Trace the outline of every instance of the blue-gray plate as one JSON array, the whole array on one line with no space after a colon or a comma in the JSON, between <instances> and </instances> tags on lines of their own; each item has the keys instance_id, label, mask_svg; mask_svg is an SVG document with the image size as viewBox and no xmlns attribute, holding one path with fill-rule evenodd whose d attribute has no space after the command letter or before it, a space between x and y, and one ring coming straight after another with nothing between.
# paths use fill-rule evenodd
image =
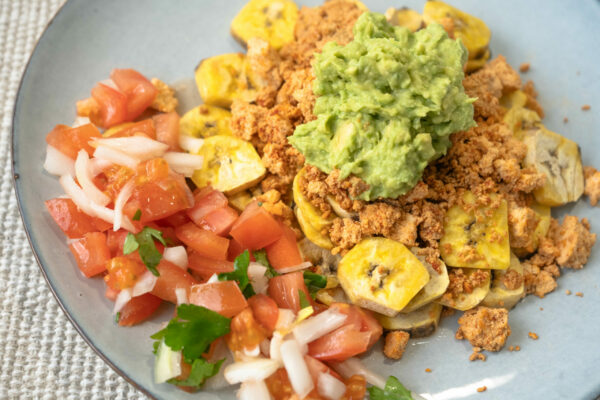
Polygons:
<instances>
[{"instance_id":1,"label":"blue-gray plate","mask_svg":"<svg viewBox=\"0 0 600 400\"><path fill-rule=\"evenodd\" d=\"M62 193L57 180L42 171L46 134L58 123L70 124L75 118L75 101L87 97L94 83L107 77L113 67L130 67L193 91L193 70L201 59L215 55L243 50L229 33L229 24L245 0L127 0L70 0L49 25L35 49L23 77L15 108L12 140L16 191L31 245L51 289L76 328L102 358L132 383L152 397L175 399L234 399L234 389L187 394L167 384L156 385L153 381L153 360L151 335L171 313L166 306L157 320L131 328L120 328L113 322L112 305L104 296L104 283L99 279L86 279L79 273L66 244L65 238L45 210L43 201ZM586 267L580 271L566 271L559 281L559 288L544 299L528 296L510 314L511 333L507 345L520 346L522 351L490 354L486 362L468 362L471 348L467 342L454 340L456 317L445 318L436 333L428 338L412 340L402 360L397 362L386 361L378 347L364 358L369 367L384 375L395 375L411 389L429 399L594 399L600 392L600 252L596 246ZM584 164L600 166L600 118L600 2L593 0L477 1L455 1L458 7L483 19L492 30L491 48L494 55L503 54L513 66L530 61L531 69L522 78L534 80L539 91L539 99L546 111L545 126L579 142ZM600 209L591 207L583 200L555 211L555 218L567 213L589 218L594 231L600 232ZM384 12L388 7L405 5L422 11L423 0L364 1L374 11ZM565 289L584 293L584 298L565 295ZM527 338L530 331L540 335L537 341ZM591 104L591 111L581 111L582 104ZM487 386L487 392L477 393L476 388Z\"/></svg>"}]
</instances>

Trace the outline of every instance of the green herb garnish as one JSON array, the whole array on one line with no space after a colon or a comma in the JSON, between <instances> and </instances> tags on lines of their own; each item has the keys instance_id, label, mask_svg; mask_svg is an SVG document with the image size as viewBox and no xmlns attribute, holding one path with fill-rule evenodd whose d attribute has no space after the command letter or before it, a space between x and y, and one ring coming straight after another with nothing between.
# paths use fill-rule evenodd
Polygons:
<instances>
[{"instance_id":1,"label":"green herb garnish","mask_svg":"<svg viewBox=\"0 0 600 400\"><path fill-rule=\"evenodd\" d=\"M161 244L166 245L165 239L162 236L162 232L149 227L145 227L142 231L137 234L128 233L125 240L123 252L126 255L138 250L141 258L148 270L150 270L154 276L161 276L156 268L162 258L162 254L158 250L153 240L158 240Z\"/></svg>"},{"instance_id":2,"label":"green herb garnish","mask_svg":"<svg viewBox=\"0 0 600 400\"><path fill-rule=\"evenodd\" d=\"M218 274L218 280L223 281L229 280L237 282L240 289L246 298L252 297L255 293L249 279L248 274L248 268L250 260L248 250L245 250L243 253L236 257L234 261L234 272L222 273Z\"/></svg>"},{"instance_id":3,"label":"green herb garnish","mask_svg":"<svg viewBox=\"0 0 600 400\"><path fill-rule=\"evenodd\" d=\"M267 268L265 272L265 276L270 279L276 276L281 275L273 268L268 260L266 252L264 249L259 250L253 251L253 254L256 261Z\"/></svg>"},{"instance_id":4,"label":"green herb garnish","mask_svg":"<svg viewBox=\"0 0 600 400\"><path fill-rule=\"evenodd\" d=\"M191 370L187 379L183 380L171 379L167 381L170 383L179 386L183 386L201 388L207 379L217 374L222 364L226 360L222 359L214 363L207 362L204 358L197 358L192 364Z\"/></svg>"},{"instance_id":5,"label":"green herb garnish","mask_svg":"<svg viewBox=\"0 0 600 400\"><path fill-rule=\"evenodd\" d=\"M371 400L414 400L410 391L403 386L397 378L391 376L387 379L385 387L383 390L377 387L372 387L368 388L369 394Z\"/></svg>"},{"instance_id":6,"label":"green herb garnish","mask_svg":"<svg viewBox=\"0 0 600 400\"><path fill-rule=\"evenodd\" d=\"M308 307L312 306L311 305L305 293L300 289L298 289L299 294L300 308L302 309Z\"/></svg>"},{"instance_id":7,"label":"green herb garnish","mask_svg":"<svg viewBox=\"0 0 600 400\"><path fill-rule=\"evenodd\" d=\"M141 219L141 215L142 215L141 209L138 209L135 213L133 217L132 218L133 221L139 221Z\"/></svg>"},{"instance_id":8,"label":"green herb garnish","mask_svg":"<svg viewBox=\"0 0 600 400\"><path fill-rule=\"evenodd\" d=\"M315 298L317 292L321 289L325 288L327 284L327 279L325 276L305 270L303 274L304 280L307 287L312 298Z\"/></svg>"},{"instance_id":9,"label":"green herb garnish","mask_svg":"<svg viewBox=\"0 0 600 400\"><path fill-rule=\"evenodd\" d=\"M121 313L119 312L117 312L115 316L115 323L119 323Z\"/></svg>"}]
</instances>

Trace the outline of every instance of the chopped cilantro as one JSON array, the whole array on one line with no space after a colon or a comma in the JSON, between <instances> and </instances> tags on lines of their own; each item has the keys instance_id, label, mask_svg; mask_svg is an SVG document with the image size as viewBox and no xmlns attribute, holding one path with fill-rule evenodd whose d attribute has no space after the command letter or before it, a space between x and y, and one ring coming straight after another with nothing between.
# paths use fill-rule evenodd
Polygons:
<instances>
[{"instance_id":1,"label":"chopped cilantro","mask_svg":"<svg viewBox=\"0 0 600 400\"><path fill-rule=\"evenodd\" d=\"M190 373L187 379L183 380L171 379L168 382L175 385L198 388L202 387L207 379L217 374L224 360L225 359L220 360L215 363L211 363L202 358L197 358L192 364Z\"/></svg>"},{"instance_id":2,"label":"chopped cilantro","mask_svg":"<svg viewBox=\"0 0 600 400\"><path fill-rule=\"evenodd\" d=\"M160 275L156 267L159 263L162 257L161 253L157 249L154 240L157 240L164 245L166 245L165 239L162 236L162 232L149 227L145 227L142 231L137 234L128 233L124 244L123 251L124 254L129 254L138 249L141 258L148 270L149 270L156 276Z\"/></svg>"},{"instance_id":3,"label":"chopped cilantro","mask_svg":"<svg viewBox=\"0 0 600 400\"><path fill-rule=\"evenodd\" d=\"M252 297L255 293L249 279L248 274L248 268L250 260L248 250L246 250L234 260L234 271L227 273L220 273L218 276L219 280L222 281L229 280L237 282L240 289L246 298Z\"/></svg>"},{"instance_id":4,"label":"chopped cilantro","mask_svg":"<svg viewBox=\"0 0 600 400\"><path fill-rule=\"evenodd\" d=\"M133 217L132 218L133 221L139 221L141 219L141 215L142 215L141 209L138 209L135 213Z\"/></svg>"},{"instance_id":5,"label":"chopped cilantro","mask_svg":"<svg viewBox=\"0 0 600 400\"><path fill-rule=\"evenodd\" d=\"M255 258L257 262L266 267L268 268L265 272L265 276L270 279L276 276L280 275L270 264L267 257L266 250L263 249L259 250L253 251L254 258Z\"/></svg>"},{"instance_id":6,"label":"chopped cilantro","mask_svg":"<svg viewBox=\"0 0 600 400\"><path fill-rule=\"evenodd\" d=\"M182 304L177 307L177 316L171 320L165 328L151 336L151 338L159 341L163 338L167 346L176 351L181 350L186 362L193 364L194 360L201 358L213 341L229 333L231 320L215 312L204 307L191 304Z\"/></svg>"},{"instance_id":7,"label":"chopped cilantro","mask_svg":"<svg viewBox=\"0 0 600 400\"><path fill-rule=\"evenodd\" d=\"M377 387L371 387L368 389L371 400L414 400L412 396L411 392L402 385L397 378L391 376L387 379L385 387L383 390Z\"/></svg>"},{"instance_id":8,"label":"chopped cilantro","mask_svg":"<svg viewBox=\"0 0 600 400\"><path fill-rule=\"evenodd\" d=\"M115 316L115 323L119 323L121 313L119 312L117 312Z\"/></svg>"},{"instance_id":9,"label":"chopped cilantro","mask_svg":"<svg viewBox=\"0 0 600 400\"><path fill-rule=\"evenodd\" d=\"M326 287L327 283L327 279L325 276L305 270L303 274L304 280L307 287L312 298L314 299L317 291Z\"/></svg>"},{"instance_id":10,"label":"chopped cilantro","mask_svg":"<svg viewBox=\"0 0 600 400\"><path fill-rule=\"evenodd\" d=\"M300 308L302 309L308 307L312 306L311 305L305 293L300 289L298 289L299 294Z\"/></svg>"}]
</instances>

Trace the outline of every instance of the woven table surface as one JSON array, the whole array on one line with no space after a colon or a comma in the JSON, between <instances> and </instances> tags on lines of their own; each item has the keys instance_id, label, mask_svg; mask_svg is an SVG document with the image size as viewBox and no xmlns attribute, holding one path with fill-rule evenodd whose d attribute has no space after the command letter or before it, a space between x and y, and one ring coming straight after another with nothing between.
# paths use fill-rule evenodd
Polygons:
<instances>
[{"instance_id":1,"label":"woven table surface","mask_svg":"<svg viewBox=\"0 0 600 400\"><path fill-rule=\"evenodd\" d=\"M15 97L24 68L37 41L48 22L65 0L0 0L0 161L1 165L0 200L0 293L0 399L141 399L146 398L105 364L81 338L67 319L52 295L33 256L22 225L12 184L10 147L12 115Z\"/></svg>"}]
</instances>

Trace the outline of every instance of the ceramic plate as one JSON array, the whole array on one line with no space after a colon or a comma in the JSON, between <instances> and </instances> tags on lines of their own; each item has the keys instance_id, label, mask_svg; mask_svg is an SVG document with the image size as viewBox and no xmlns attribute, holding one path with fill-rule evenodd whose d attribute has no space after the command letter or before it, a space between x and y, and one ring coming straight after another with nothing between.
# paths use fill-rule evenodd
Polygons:
<instances>
[{"instance_id":1,"label":"ceramic plate","mask_svg":"<svg viewBox=\"0 0 600 400\"><path fill-rule=\"evenodd\" d=\"M229 23L246 0L171 0L88 1L74 0L68 2L49 25L37 46L24 74L14 112L13 145L15 184L23 219L35 254L51 289L68 316L85 339L112 367L150 396L173 399L234 399L233 390L187 394L167 384L155 385L152 376L152 342L149 337L172 312L166 306L158 319L134 328L118 328L111 313L112 303L104 298L104 285L100 279L86 279L79 273L66 244L64 236L45 211L43 202L62 193L57 180L42 171L46 135L56 123L70 124L75 118L75 101L86 97L96 81L106 78L113 67L134 68L194 93L193 70L200 60L213 55L243 50L229 34ZM401 362L386 361L378 347L366 357L367 366L384 375L395 375L408 386L428 399L594 399L600 392L600 346L597 341L600 330L600 246L596 246L586 267L580 271L568 271L559 280L559 288L544 299L529 296L510 313L512 332L506 346L519 345L522 351L490 354L486 362L468 362L471 348L467 342L454 340L456 317L444 319L436 333L429 338L412 340ZM482 18L494 32L490 47L494 55L503 54L513 66L530 61L531 69L523 78L534 80L540 94L539 99L546 111L545 126L579 142L584 164L600 166L597 150L600 146L600 122L597 111L600 107L600 2L591 0L573 2L541 0L531 1L492 1L465 0L455 3L462 9ZM556 218L567 213L589 218L594 231L600 232L600 208L591 208L584 200L556 211ZM384 12L390 6L406 6L422 10L423 0L364 1L374 11ZM584 298L565 295L565 289L584 292ZM540 335L536 342L527 337L530 330ZM188 96L186 107L194 106L195 97ZM592 104L592 111L581 111L582 104ZM489 390L477 394L476 388L486 385Z\"/></svg>"}]
</instances>

